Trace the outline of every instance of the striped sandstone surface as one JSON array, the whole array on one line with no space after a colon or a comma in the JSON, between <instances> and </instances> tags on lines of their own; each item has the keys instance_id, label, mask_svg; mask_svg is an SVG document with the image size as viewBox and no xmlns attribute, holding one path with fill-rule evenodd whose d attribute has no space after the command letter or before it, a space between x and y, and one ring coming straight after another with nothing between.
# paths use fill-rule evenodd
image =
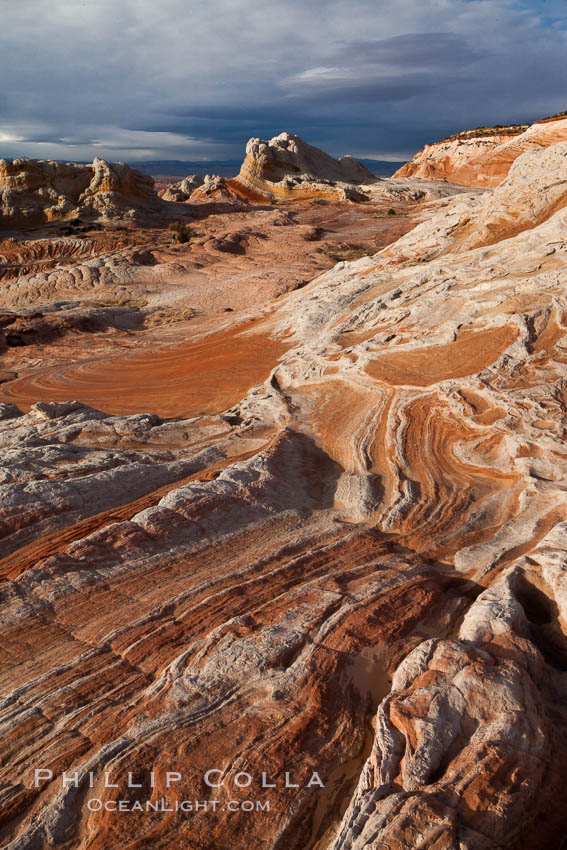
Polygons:
<instances>
[{"instance_id":1,"label":"striped sandstone surface","mask_svg":"<svg viewBox=\"0 0 567 850\"><path fill-rule=\"evenodd\" d=\"M481 850L559 847L567 822L560 800L567 780L567 570L567 450L567 141L522 154L495 191L462 193L429 203L418 226L378 252L322 271L309 283L217 329L156 350L47 369L1 384L2 504L2 768L0 840L5 848L191 848L195 850L342 850L427 848ZM162 799L218 801L215 815L88 811L89 798L149 802ZM269 802L270 813L227 809L229 800ZM52 770L53 779L34 787L32 767ZM224 782L211 789L202 779L208 769L220 770ZM80 783L63 787L60 776L78 771ZM173 789L165 787L168 769L183 776ZM251 774L251 787L237 787L237 773Z\"/></svg>"}]
</instances>

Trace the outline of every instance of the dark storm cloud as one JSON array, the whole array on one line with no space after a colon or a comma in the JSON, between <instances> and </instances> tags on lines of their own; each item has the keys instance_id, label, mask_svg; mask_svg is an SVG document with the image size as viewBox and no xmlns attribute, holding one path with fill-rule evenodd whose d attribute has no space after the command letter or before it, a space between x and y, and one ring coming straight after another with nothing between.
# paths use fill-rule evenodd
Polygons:
<instances>
[{"instance_id":1,"label":"dark storm cloud","mask_svg":"<svg viewBox=\"0 0 567 850\"><path fill-rule=\"evenodd\" d=\"M566 38L560 0L431 0L314 0L309 5L300 0L165 0L159 5L152 0L24 0L3 5L0 38L1 108L0 155L87 159L96 154L111 158L150 159L240 158L249 136L271 137L286 128L333 152L405 158L424 143L464 127L536 118L567 108Z\"/></svg>"},{"instance_id":2,"label":"dark storm cloud","mask_svg":"<svg viewBox=\"0 0 567 850\"><path fill-rule=\"evenodd\" d=\"M389 77L375 78L377 77L339 78L334 79L330 77L319 80L296 80L297 90L287 96L294 100L314 100L321 104L345 102L349 104L373 102L378 105L384 103L405 101L409 98L423 95L434 88L436 81L423 74L406 74L403 78Z\"/></svg>"},{"instance_id":3,"label":"dark storm cloud","mask_svg":"<svg viewBox=\"0 0 567 850\"><path fill-rule=\"evenodd\" d=\"M383 40L353 42L339 49L334 56L339 60L347 60L356 64L369 63L412 69L421 67L434 68L444 68L457 66L469 63L480 58L483 52L478 46L472 47L463 37L450 32L439 32L435 33L410 33Z\"/></svg>"}]
</instances>

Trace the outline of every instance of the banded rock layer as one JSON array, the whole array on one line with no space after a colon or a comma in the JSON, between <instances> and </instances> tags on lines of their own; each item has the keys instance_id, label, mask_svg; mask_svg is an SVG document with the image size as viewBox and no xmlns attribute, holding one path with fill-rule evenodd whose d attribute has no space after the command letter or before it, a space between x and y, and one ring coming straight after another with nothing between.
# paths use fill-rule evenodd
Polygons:
<instances>
[{"instance_id":1,"label":"banded rock layer","mask_svg":"<svg viewBox=\"0 0 567 850\"><path fill-rule=\"evenodd\" d=\"M350 156L343 156L337 160L318 148L308 144L298 136L284 132L268 141L257 138L250 139L246 148L246 156L238 176L226 182L230 189L238 195L254 200L276 197L303 199L314 197L344 198L358 200L359 195L354 188L355 184L376 182L376 177L361 163Z\"/></svg>"},{"instance_id":2,"label":"banded rock layer","mask_svg":"<svg viewBox=\"0 0 567 850\"><path fill-rule=\"evenodd\" d=\"M513 162L526 151L541 150L562 141L567 140L567 118L557 118L518 128L524 132L477 134L473 131L434 144L428 145L397 171L395 177L415 177L433 179L445 179L452 183L474 187L495 187L506 177Z\"/></svg>"},{"instance_id":3,"label":"banded rock layer","mask_svg":"<svg viewBox=\"0 0 567 850\"><path fill-rule=\"evenodd\" d=\"M5 484L2 605L3 845L13 850L36 847L100 848L161 847L339 850L388 847L481 850L560 847L567 817L558 803L567 779L566 415L567 411L567 143L522 156L495 194L469 194L434 204L431 218L375 256L341 264L275 304L266 316L234 333L233 352L252 352L267 376L236 397L229 353L213 380L218 403L204 413L205 400L170 421L155 414L113 415L77 403L38 403L24 415L12 401L0 408ZM157 815L89 811L91 797L106 800L198 799L218 802L214 816L169 810ZM229 811L228 801L259 800L270 804L270 812ZM197 359L220 355L219 338L202 339ZM51 769L54 779L34 787L33 766ZM127 369L113 377L116 400L128 389ZM212 768L222 771L219 787L206 787L203 773ZM61 772L79 771L79 787L60 785ZM183 774L174 792L165 785L167 769ZM488 209L505 224L481 229ZM250 773L252 787L238 788L236 773ZM118 788L104 787L105 771ZM128 772L141 789L128 789ZM309 783L315 770L324 786Z\"/></svg>"}]
</instances>

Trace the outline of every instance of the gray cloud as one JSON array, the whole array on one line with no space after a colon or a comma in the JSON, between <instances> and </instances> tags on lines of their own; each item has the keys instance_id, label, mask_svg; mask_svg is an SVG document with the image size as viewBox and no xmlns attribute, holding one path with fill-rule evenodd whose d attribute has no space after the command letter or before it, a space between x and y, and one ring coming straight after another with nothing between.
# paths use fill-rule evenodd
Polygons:
<instances>
[{"instance_id":1,"label":"gray cloud","mask_svg":"<svg viewBox=\"0 0 567 850\"><path fill-rule=\"evenodd\" d=\"M433 33L425 32L423 33L409 33L383 40L353 42L340 48L335 55L338 59L348 60L356 65L367 63L374 65L382 65L401 68L436 68L445 69L449 67L462 66L480 58L485 53L481 47L470 45L464 37L451 32L441 32Z\"/></svg>"},{"instance_id":2,"label":"gray cloud","mask_svg":"<svg viewBox=\"0 0 567 850\"><path fill-rule=\"evenodd\" d=\"M2 83L0 155L88 159L96 154L111 158L152 159L240 158L250 135L269 136L287 128L336 153L405 158L426 142L464 127L534 118L566 109L567 72L564 61L567 41L562 0L434 0L426 4L421 0L312 0L190 0L81 0L21 0L3 5L0 35L0 68Z\"/></svg>"}]
</instances>

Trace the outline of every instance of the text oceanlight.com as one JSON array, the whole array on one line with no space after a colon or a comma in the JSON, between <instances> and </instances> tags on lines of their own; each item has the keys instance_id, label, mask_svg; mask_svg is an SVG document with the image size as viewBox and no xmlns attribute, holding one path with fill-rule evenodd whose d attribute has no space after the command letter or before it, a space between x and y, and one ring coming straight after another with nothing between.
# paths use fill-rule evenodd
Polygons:
<instances>
[{"instance_id":1,"label":"text oceanlight.com","mask_svg":"<svg viewBox=\"0 0 567 850\"><path fill-rule=\"evenodd\" d=\"M270 802L266 800L231 800L224 802L217 800L181 800L169 801L164 798L154 801L106 800L98 798L90 798L86 804L88 810L92 812L102 811L123 813L136 812L182 812L198 814L214 813L218 811L270 812Z\"/></svg>"}]
</instances>

